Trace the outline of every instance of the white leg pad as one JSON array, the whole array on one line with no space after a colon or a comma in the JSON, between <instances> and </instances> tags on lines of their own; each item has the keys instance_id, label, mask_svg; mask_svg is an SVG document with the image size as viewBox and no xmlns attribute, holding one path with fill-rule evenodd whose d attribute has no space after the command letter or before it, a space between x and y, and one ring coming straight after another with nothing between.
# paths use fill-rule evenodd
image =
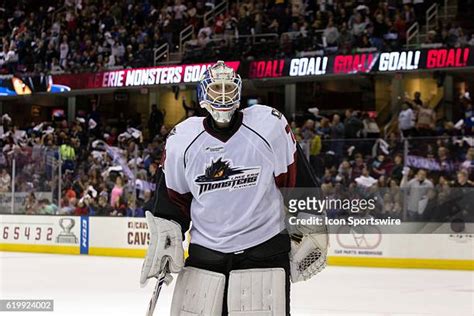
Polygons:
<instances>
[{"instance_id":1,"label":"white leg pad","mask_svg":"<svg viewBox=\"0 0 474 316\"><path fill-rule=\"evenodd\" d=\"M206 270L190 267L184 267L178 276L174 291L171 308L170 316L222 316L223 299L225 286L225 275Z\"/></svg>"},{"instance_id":2,"label":"white leg pad","mask_svg":"<svg viewBox=\"0 0 474 316\"><path fill-rule=\"evenodd\" d=\"M229 316L281 316L286 315L285 272L283 268L269 268L267 269L258 269L234 270L230 272L227 300L228 304Z\"/></svg>"}]
</instances>

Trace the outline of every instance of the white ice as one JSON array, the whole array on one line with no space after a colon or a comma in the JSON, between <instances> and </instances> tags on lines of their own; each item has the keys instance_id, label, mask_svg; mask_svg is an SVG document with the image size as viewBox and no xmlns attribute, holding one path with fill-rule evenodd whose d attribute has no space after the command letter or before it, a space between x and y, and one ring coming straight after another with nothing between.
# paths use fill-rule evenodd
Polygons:
<instances>
[{"instance_id":1,"label":"white ice","mask_svg":"<svg viewBox=\"0 0 474 316\"><path fill-rule=\"evenodd\" d=\"M432 315L461 316L474 314L474 272L455 271L367 268L329 267L311 281L293 284L291 297L293 316L314 315L349 315L353 316ZM54 299L54 312L37 312L33 315L125 315L129 316L144 315L153 287L152 283L143 289L138 285L142 259L65 255L18 253L0 252L0 299ZM154 315L167 316L174 286L164 286ZM1 315L24 315L21 313L1 313Z\"/></svg>"}]
</instances>

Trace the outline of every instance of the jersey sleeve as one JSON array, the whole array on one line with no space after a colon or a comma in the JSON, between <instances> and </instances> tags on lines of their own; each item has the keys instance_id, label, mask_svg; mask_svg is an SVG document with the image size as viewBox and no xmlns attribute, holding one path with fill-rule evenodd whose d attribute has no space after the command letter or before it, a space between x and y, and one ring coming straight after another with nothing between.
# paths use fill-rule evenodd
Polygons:
<instances>
[{"instance_id":1,"label":"jersey sleeve","mask_svg":"<svg viewBox=\"0 0 474 316\"><path fill-rule=\"evenodd\" d=\"M172 135L168 140L166 146L162 159L160 179L156 189L157 199L154 210L155 216L175 221L179 223L184 233L189 229L190 221L190 208L192 200L192 195L189 189L185 178L184 159L179 141L175 141Z\"/></svg>"},{"instance_id":2,"label":"jersey sleeve","mask_svg":"<svg viewBox=\"0 0 474 316\"><path fill-rule=\"evenodd\" d=\"M164 173L162 168L159 168L157 172L157 178L156 189L154 193L153 197L144 207L145 210L151 210L154 216L174 221L180 225L184 237L184 233L189 229L190 223L190 218L171 197L168 190L166 181Z\"/></svg>"},{"instance_id":3,"label":"jersey sleeve","mask_svg":"<svg viewBox=\"0 0 474 316\"><path fill-rule=\"evenodd\" d=\"M171 136L168 140L164 151L161 164L167 181L167 185L168 189L174 191L178 194L185 194L190 192L185 176L184 155L183 150L179 144L179 139L176 141L172 138L177 136Z\"/></svg>"},{"instance_id":4,"label":"jersey sleeve","mask_svg":"<svg viewBox=\"0 0 474 316\"><path fill-rule=\"evenodd\" d=\"M272 110L273 119L279 120L275 127L276 130L274 131L277 136L274 140L272 146L274 157L274 171L275 181L278 187L294 187L296 183L297 167L296 163L297 157L296 140L286 119L282 114L275 110Z\"/></svg>"}]
</instances>

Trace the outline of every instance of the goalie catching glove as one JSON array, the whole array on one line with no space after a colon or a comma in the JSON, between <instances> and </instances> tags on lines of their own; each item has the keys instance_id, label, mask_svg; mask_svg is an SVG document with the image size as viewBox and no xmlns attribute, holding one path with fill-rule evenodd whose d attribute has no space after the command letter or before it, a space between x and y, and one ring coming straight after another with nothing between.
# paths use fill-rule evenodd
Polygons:
<instances>
[{"instance_id":1,"label":"goalie catching glove","mask_svg":"<svg viewBox=\"0 0 474 316\"><path fill-rule=\"evenodd\" d=\"M312 217L318 217L322 219L323 215L315 215L307 213L299 212L297 218L299 221L297 225L289 228L290 233L293 237L291 243L290 262L291 280L293 283L307 280L322 271L326 266L329 241L327 226L323 224L319 225L305 225L299 224L300 220L310 222Z\"/></svg>"},{"instance_id":2,"label":"goalie catching glove","mask_svg":"<svg viewBox=\"0 0 474 316\"><path fill-rule=\"evenodd\" d=\"M148 210L145 214L150 234L150 241L142 268L140 282L142 287L146 285L148 279L155 277L158 278L161 272L163 272L166 266L168 270L165 277L165 283L168 284L172 281L172 277L170 273L178 273L183 269L184 263L184 252L182 243L183 239L180 225L172 221L153 216Z\"/></svg>"}]
</instances>

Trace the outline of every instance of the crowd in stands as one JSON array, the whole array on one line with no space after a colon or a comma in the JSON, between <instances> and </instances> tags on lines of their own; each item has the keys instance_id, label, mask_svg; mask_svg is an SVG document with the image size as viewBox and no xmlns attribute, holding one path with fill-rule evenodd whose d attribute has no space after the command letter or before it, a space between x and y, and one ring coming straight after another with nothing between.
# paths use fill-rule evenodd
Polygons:
<instances>
[{"instance_id":1,"label":"crowd in stands","mask_svg":"<svg viewBox=\"0 0 474 316\"><path fill-rule=\"evenodd\" d=\"M309 154L311 164L320 180L322 191L328 196L354 198L377 196L380 202L376 212L378 216L416 220L425 219L443 220L461 212L465 218L474 219L474 213L471 209L474 196L471 191L474 186L474 113L470 96L468 92L461 97L459 106L463 108L464 117L460 117L456 124L451 121L437 119L435 112L427 103L422 101L420 92L416 92L414 98L405 97L398 119L398 130L383 135L372 113L363 113L347 109L344 114L321 115L316 108L310 109L314 117L306 120L300 128L292 121L293 132ZM471 188L467 195L458 188ZM417 204L422 199L426 199L426 204ZM462 200L469 195L470 199ZM459 203L453 204L454 199Z\"/></svg>"},{"instance_id":2,"label":"crowd in stands","mask_svg":"<svg viewBox=\"0 0 474 316\"><path fill-rule=\"evenodd\" d=\"M3 134L0 141L2 150L0 154L0 192L12 192L12 162L15 157L15 192L31 192L21 207L16 207L21 213L32 214L59 214L113 216L144 216L143 206L151 199L155 186L157 170L163 148L163 143L168 131L163 124L163 115L154 107L148 123L148 130L153 132L154 137L144 139L140 123L131 119L118 126L105 125L98 111L93 110L88 114L82 113L73 121L69 122L64 118L59 117L52 121L29 126L20 129L14 125L8 114L2 117Z\"/></svg>"},{"instance_id":3,"label":"crowd in stands","mask_svg":"<svg viewBox=\"0 0 474 316\"><path fill-rule=\"evenodd\" d=\"M5 1L0 14L0 68L3 73L30 72L63 72L96 71L126 67L151 66L154 62L154 50L167 42L172 52L178 48L180 31L191 24L194 28L193 38L187 43L184 61L212 60L218 54L222 60L293 56L303 52L314 52L322 49L327 53L335 52L348 53L358 48L375 48L381 50L399 49L404 45L407 28L416 21L423 23L427 7L432 1L415 0L353 1L286 0L242 1L228 0L228 10L214 17L204 20L204 15L218 5L221 1L188 0L153 1L149 0L107 1L92 0L38 1L23 1ZM445 23L440 25L427 36L426 43L441 42L449 46L474 45L474 40L455 23Z\"/></svg>"},{"instance_id":4,"label":"crowd in stands","mask_svg":"<svg viewBox=\"0 0 474 316\"><path fill-rule=\"evenodd\" d=\"M132 118L116 126L106 124L92 102L92 111L88 113L79 113L75 121L69 122L62 117L52 121L20 128L13 125L9 115L2 116L3 134L0 138L0 192L10 192L12 181L11 167L13 155L16 163L15 192L30 192L20 210L27 214L60 214L122 216L143 216L143 206L152 198L156 174L168 129L164 124L164 114L154 105L145 125L140 118ZM406 95L398 119L398 129L388 133L378 125L375 112L362 112L348 109L342 113L325 115L316 108L309 109L310 118L300 125L294 121L290 123L295 137L304 149L325 193L329 196L340 195L350 198L378 195L380 203L377 216L405 217L403 190L427 190L423 195L411 194L411 200L428 196L429 189L438 192L430 202L441 204L440 199L446 202L453 188L466 188L474 186L474 113L470 96L467 91L460 100L464 116L455 123L437 119L433 111L418 91L412 99ZM184 101L187 116L197 115ZM411 219L422 219L418 210L412 210ZM50 198L39 198L40 192L52 192ZM448 216L442 212L437 217Z\"/></svg>"},{"instance_id":5,"label":"crowd in stands","mask_svg":"<svg viewBox=\"0 0 474 316\"><path fill-rule=\"evenodd\" d=\"M435 27L429 30L427 34L423 43L425 46L429 45L435 47L447 47L451 48L464 47L470 47L474 46L474 33L470 33L465 31L458 23L440 20Z\"/></svg>"}]
</instances>

